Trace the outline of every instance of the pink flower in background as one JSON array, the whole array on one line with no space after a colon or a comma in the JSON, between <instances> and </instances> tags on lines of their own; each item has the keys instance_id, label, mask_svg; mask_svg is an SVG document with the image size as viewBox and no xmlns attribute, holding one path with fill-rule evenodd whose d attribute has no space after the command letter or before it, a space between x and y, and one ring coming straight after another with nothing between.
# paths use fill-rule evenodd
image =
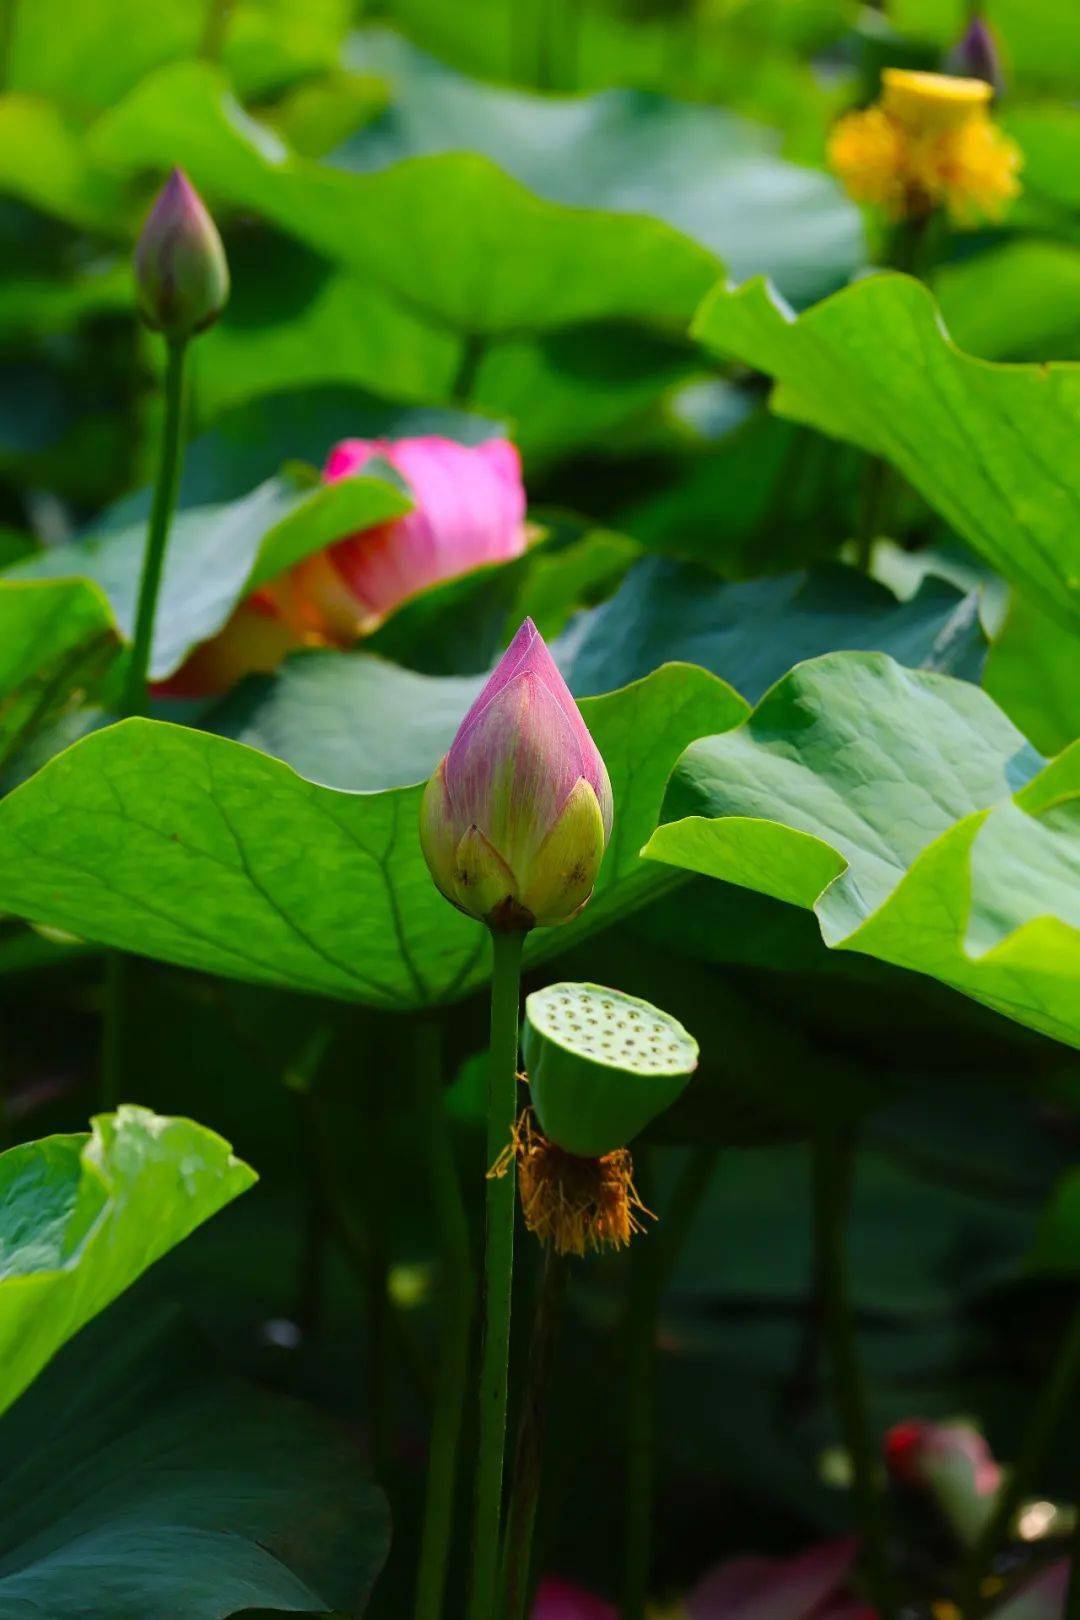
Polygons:
<instances>
[{"instance_id":1,"label":"pink flower in background","mask_svg":"<svg viewBox=\"0 0 1080 1620\"><path fill-rule=\"evenodd\" d=\"M176 696L199 696L223 691L247 673L271 673L289 652L306 645L349 645L416 593L483 565L508 561L522 554L526 545L526 500L518 451L507 439L494 439L470 447L436 435L396 440L344 440L330 452L324 473L328 482L357 474L374 461L389 464L406 483L414 508L401 517L349 536L306 558L243 602L221 632L195 651L180 671L157 689Z\"/></svg>"},{"instance_id":2,"label":"pink flower in background","mask_svg":"<svg viewBox=\"0 0 1080 1620\"><path fill-rule=\"evenodd\" d=\"M991 1612L993 1620L1064 1620L1071 1562L1067 1557L1049 1565L1034 1576Z\"/></svg>"},{"instance_id":3,"label":"pink flower in background","mask_svg":"<svg viewBox=\"0 0 1080 1620\"><path fill-rule=\"evenodd\" d=\"M549 1577L541 1581L530 1620L617 1620L616 1610L612 1606L579 1587L557 1578Z\"/></svg>"},{"instance_id":4,"label":"pink flower in background","mask_svg":"<svg viewBox=\"0 0 1080 1620\"><path fill-rule=\"evenodd\" d=\"M848 1538L827 1542L787 1559L746 1556L729 1560L705 1576L685 1599L686 1620L875 1620L875 1610L851 1597L845 1590L854 1565L857 1546Z\"/></svg>"},{"instance_id":5,"label":"pink flower in background","mask_svg":"<svg viewBox=\"0 0 1080 1620\"><path fill-rule=\"evenodd\" d=\"M328 482L361 473L370 462L380 460L390 465L404 480L415 504L412 512L338 542L329 548L330 561L356 602L362 622L382 618L419 591L477 567L518 557L526 549L525 498L519 454L506 439L494 439L470 447L442 437L429 436L396 440L345 440L334 448L325 466Z\"/></svg>"},{"instance_id":6,"label":"pink flower in background","mask_svg":"<svg viewBox=\"0 0 1080 1620\"><path fill-rule=\"evenodd\" d=\"M982 1435L968 1423L942 1424L917 1419L898 1424L885 1436L885 1461L891 1475L903 1487L924 1491L933 1498L963 1544L970 1545L976 1540L993 1506L1001 1480L1001 1471Z\"/></svg>"}]
</instances>

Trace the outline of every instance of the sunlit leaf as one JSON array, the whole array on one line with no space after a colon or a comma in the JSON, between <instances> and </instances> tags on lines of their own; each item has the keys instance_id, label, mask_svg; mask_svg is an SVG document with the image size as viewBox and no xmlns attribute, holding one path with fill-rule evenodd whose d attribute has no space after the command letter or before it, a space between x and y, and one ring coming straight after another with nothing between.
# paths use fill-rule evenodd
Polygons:
<instances>
[{"instance_id":1,"label":"sunlit leaf","mask_svg":"<svg viewBox=\"0 0 1080 1620\"><path fill-rule=\"evenodd\" d=\"M220 630L239 599L304 556L349 533L409 510L408 497L387 479L365 476L305 490L283 477L271 479L237 501L185 510L173 522L155 625L151 672L156 679L172 674L192 647ZM141 520L91 539L49 549L8 571L10 580L92 578L106 595L120 629L129 637L133 629L147 528Z\"/></svg>"},{"instance_id":2,"label":"sunlit leaf","mask_svg":"<svg viewBox=\"0 0 1080 1620\"><path fill-rule=\"evenodd\" d=\"M39 730L88 698L120 648L108 603L92 584L79 581L0 583L0 765L4 763Z\"/></svg>"},{"instance_id":3,"label":"sunlit leaf","mask_svg":"<svg viewBox=\"0 0 1080 1620\"><path fill-rule=\"evenodd\" d=\"M815 910L826 946L863 952L935 977L1043 1033L1080 1046L1080 919L1077 874L1080 751L1047 765L983 692L951 678L903 670L885 656L837 653L800 666L770 690L741 729L691 747L678 769L664 810L667 821L651 838L646 854Z\"/></svg>"},{"instance_id":4,"label":"sunlit leaf","mask_svg":"<svg viewBox=\"0 0 1080 1620\"><path fill-rule=\"evenodd\" d=\"M1080 480L1074 448L1080 421L1080 369L1075 364L995 366L963 354L948 340L927 289L907 276L870 276L796 318L757 280L735 291L716 290L701 309L694 330L711 350L743 361L775 378L773 409L890 460L955 529L1003 575L1067 623L1080 623Z\"/></svg>"},{"instance_id":5,"label":"sunlit leaf","mask_svg":"<svg viewBox=\"0 0 1080 1620\"><path fill-rule=\"evenodd\" d=\"M625 91L562 100L482 84L456 73L389 32L358 34L351 43L351 61L387 78L393 97L393 108L378 125L358 133L338 156L347 165L367 172L403 158L458 151L481 152L539 195L568 206L642 215L664 221L718 255L736 278L768 273L787 297L806 302L841 284L863 257L859 215L830 176L782 161L775 138L720 108Z\"/></svg>"},{"instance_id":6,"label":"sunlit leaf","mask_svg":"<svg viewBox=\"0 0 1080 1620\"><path fill-rule=\"evenodd\" d=\"M1030 740L1046 754L1055 754L1080 736L1080 633L1065 628L1030 601L1014 594L1008 605L1005 620L988 653L983 680L986 689Z\"/></svg>"},{"instance_id":7,"label":"sunlit leaf","mask_svg":"<svg viewBox=\"0 0 1080 1620\"><path fill-rule=\"evenodd\" d=\"M216 1134L187 1120L162 1118L145 1109L124 1105L114 1114L96 1117L90 1135L56 1136L10 1149L0 1159L0 1408L9 1406L70 1337L128 1287L149 1266L255 1181L255 1175Z\"/></svg>"},{"instance_id":8,"label":"sunlit leaf","mask_svg":"<svg viewBox=\"0 0 1080 1620\"><path fill-rule=\"evenodd\" d=\"M357 174L292 157L273 133L245 116L213 69L193 62L153 73L95 127L92 149L103 159L134 169L181 163L206 193L256 213L334 260L353 268L435 321L485 337L617 315L680 323L718 273L715 255L659 220L565 207L536 196L480 154L440 154L399 163L377 173Z\"/></svg>"},{"instance_id":9,"label":"sunlit leaf","mask_svg":"<svg viewBox=\"0 0 1080 1620\"><path fill-rule=\"evenodd\" d=\"M485 930L450 907L434 888L420 850L417 828L421 787L346 794L304 780L279 761L222 738L140 719L99 731L59 755L0 804L0 908L58 925L89 938L202 969L390 1007L417 1007L451 999L484 981L488 968ZM594 898L573 924L532 934L529 951L536 958L566 946L578 935L614 921L672 883L675 875L637 855L657 819L669 772L688 741L738 723L747 706L728 686L701 670L670 664L643 681L581 706L611 774L616 808L614 830ZM354 717L363 716L380 758L384 748L410 750L403 717L415 711L417 676L400 689L396 709L380 691L378 708L367 704L362 688L371 671L359 659ZM337 775L372 769L359 750L338 762ZM400 769L415 779L414 761L404 758Z\"/></svg>"}]
</instances>

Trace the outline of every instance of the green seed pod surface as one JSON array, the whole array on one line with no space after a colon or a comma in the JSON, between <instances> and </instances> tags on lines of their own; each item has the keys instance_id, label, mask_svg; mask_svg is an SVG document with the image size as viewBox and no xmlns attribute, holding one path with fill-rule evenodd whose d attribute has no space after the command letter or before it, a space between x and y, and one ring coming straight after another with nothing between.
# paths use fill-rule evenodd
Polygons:
<instances>
[{"instance_id":1,"label":"green seed pod surface","mask_svg":"<svg viewBox=\"0 0 1080 1620\"><path fill-rule=\"evenodd\" d=\"M523 1047L533 1106L544 1135L568 1152L581 1157L596 1158L621 1148L678 1098L698 1064L698 1044L677 1020L648 1003L618 991L590 984L558 983L527 997Z\"/></svg>"}]
</instances>

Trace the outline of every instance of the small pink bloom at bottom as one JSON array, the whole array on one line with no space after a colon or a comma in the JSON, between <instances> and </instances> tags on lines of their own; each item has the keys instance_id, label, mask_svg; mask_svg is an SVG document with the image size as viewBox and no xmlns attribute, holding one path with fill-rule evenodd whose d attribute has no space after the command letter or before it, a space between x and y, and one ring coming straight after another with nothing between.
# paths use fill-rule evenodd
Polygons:
<instances>
[{"instance_id":1,"label":"small pink bloom at bottom","mask_svg":"<svg viewBox=\"0 0 1080 1620\"><path fill-rule=\"evenodd\" d=\"M616 1610L609 1604L578 1586L555 1577L547 1577L541 1582L532 1612L531 1620L617 1620Z\"/></svg>"}]
</instances>

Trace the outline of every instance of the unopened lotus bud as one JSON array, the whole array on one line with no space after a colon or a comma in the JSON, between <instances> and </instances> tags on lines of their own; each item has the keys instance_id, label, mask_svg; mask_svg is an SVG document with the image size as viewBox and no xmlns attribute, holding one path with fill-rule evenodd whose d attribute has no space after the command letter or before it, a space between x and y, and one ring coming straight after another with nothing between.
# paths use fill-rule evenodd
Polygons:
<instances>
[{"instance_id":1,"label":"unopened lotus bud","mask_svg":"<svg viewBox=\"0 0 1080 1620\"><path fill-rule=\"evenodd\" d=\"M420 841L435 884L456 907L498 931L521 931L568 921L586 904L594 887L612 824L612 795L607 770L570 693L534 624L526 620L462 723L453 744L425 789L421 812Z\"/></svg>"},{"instance_id":2,"label":"unopened lotus bud","mask_svg":"<svg viewBox=\"0 0 1080 1620\"><path fill-rule=\"evenodd\" d=\"M999 50L991 26L983 16L977 14L972 19L961 39L949 55L948 64L950 72L986 82L999 96L1004 87L1004 78Z\"/></svg>"},{"instance_id":3,"label":"unopened lotus bud","mask_svg":"<svg viewBox=\"0 0 1080 1620\"><path fill-rule=\"evenodd\" d=\"M180 343L210 326L222 312L229 294L229 273L224 249L217 228L197 192L180 169L174 169L158 196L143 227L134 253L134 271L140 315L149 327Z\"/></svg>"},{"instance_id":4,"label":"unopened lotus bud","mask_svg":"<svg viewBox=\"0 0 1080 1620\"><path fill-rule=\"evenodd\" d=\"M679 1097L698 1064L698 1044L676 1019L638 998L592 984L558 983L529 995L526 1002L523 1049L533 1109L545 1135L568 1152L583 1158L598 1158L625 1146Z\"/></svg>"},{"instance_id":5,"label":"unopened lotus bud","mask_svg":"<svg viewBox=\"0 0 1080 1620\"><path fill-rule=\"evenodd\" d=\"M885 1438L885 1459L892 1477L904 1486L926 1491L935 1501L963 1545L973 1545L991 1513L1001 1481L1001 1471L981 1433L965 1423L940 1424L915 1419L895 1426Z\"/></svg>"}]
</instances>

